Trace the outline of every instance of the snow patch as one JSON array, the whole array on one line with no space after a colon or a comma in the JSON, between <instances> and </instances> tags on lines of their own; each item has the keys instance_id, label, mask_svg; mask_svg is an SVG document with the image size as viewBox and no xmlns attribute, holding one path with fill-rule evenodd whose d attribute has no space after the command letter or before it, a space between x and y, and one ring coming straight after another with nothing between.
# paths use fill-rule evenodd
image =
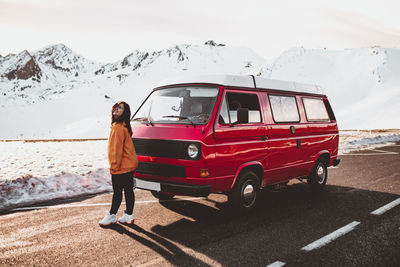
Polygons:
<instances>
[{"instance_id":1,"label":"snow patch","mask_svg":"<svg viewBox=\"0 0 400 267\"><path fill-rule=\"evenodd\" d=\"M394 144L400 142L400 130L388 130L384 131L374 130L369 131L340 131L339 148L339 156L353 151L362 150L367 150Z\"/></svg>"},{"instance_id":2,"label":"snow patch","mask_svg":"<svg viewBox=\"0 0 400 267\"><path fill-rule=\"evenodd\" d=\"M23 176L14 180L6 180L0 182L0 211L46 201L60 199L64 199L81 196L86 196L92 194L112 191L110 175L108 169L103 168L88 172L80 175L71 173L67 173L63 171L57 175L45 177L35 177L29 174Z\"/></svg>"}]
</instances>

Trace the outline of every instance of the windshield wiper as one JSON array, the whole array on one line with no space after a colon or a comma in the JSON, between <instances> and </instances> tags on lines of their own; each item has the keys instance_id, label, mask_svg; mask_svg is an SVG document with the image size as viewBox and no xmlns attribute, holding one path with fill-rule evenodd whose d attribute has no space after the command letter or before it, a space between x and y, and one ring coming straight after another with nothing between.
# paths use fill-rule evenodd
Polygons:
<instances>
[{"instance_id":1,"label":"windshield wiper","mask_svg":"<svg viewBox=\"0 0 400 267\"><path fill-rule=\"evenodd\" d=\"M163 116L163 118L172 118L185 119L189 121L193 126L195 129L196 125L192 120L191 120L187 117L183 116L171 115L166 115L168 116Z\"/></svg>"},{"instance_id":2,"label":"windshield wiper","mask_svg":"<svg viewBox=\"0 0 400 267\"><path fill-rule=\"evenodd\" d=\"M148 122L151 126L154 126L153 122L147 117L141 117L133 119L133 121L140 121L138 120L143 121L144 121L144 120Z\"/></svg>"}]
</instances>

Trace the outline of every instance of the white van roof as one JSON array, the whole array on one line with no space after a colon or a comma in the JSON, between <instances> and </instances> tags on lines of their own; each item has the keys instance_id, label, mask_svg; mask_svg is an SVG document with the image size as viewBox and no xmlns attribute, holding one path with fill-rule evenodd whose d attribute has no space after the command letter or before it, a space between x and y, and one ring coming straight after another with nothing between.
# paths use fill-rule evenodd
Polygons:
<instances>
[{"instance_id":1,"label":"white van roof","mask_svg":"<svg viewBox=\"0 0 400 267\"><path fill-rule=\"evenodd\" d=\"M169 85L200 83L215 84L224 86L245 87L249 88L266 89L278 90L296 92L316 94L323 95L323 91L320 86L311 84L306 84L289 81L276 80L272 79L268 79L250 75L201 75L197 76L184 76L173 78L167 79L159 83L156 88Z\"/></svg>"}]
</instances>

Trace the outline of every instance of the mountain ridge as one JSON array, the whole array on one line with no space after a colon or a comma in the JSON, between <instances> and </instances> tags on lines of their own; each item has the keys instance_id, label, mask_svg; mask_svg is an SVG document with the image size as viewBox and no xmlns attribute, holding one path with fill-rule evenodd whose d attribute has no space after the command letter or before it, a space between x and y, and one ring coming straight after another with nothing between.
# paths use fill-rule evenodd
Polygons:
<instances>
[{"instance_id":1,"label":"mountain ridge","mask_svg":"<svg viewBox=\"0 0 400 267\"><path fill-rule=\"evenodd\" d=\"M87 138L106 137L107 133L110 107L115 101L124 100L130 103L133 112L158 82L172 76L221 74L244 75L255 75L266 78L316 84L320 85L329 98L341 129L400 128L400 118L395 114L400 114L400 76L400 49L396 48L373 47L336 50L293 48L287 50L273 60L267 61L248 47L232 47L212 42L201 45L193 45L183 44L156 51L142 51L134 50L122 59L111 63L100 63L89 60L75 53L67 47L61 44L50 46L34 51L21 53L0 58L0 104L1 114L0 123L4 128L0 134L0 138L21 138L21 136L33 138ZM9 79L3 75L12 62L20 62L19 69L32 58L39 69L40 80L34 75L27 79ZM24 120L25 125L16 125L12 120ZM56 110L53 115L49 110Z\"/></svg>"},{"instance_id":2,"label":"mountain ridge","mask_svg":"<svg viewBox=\"0 0 400 267\"><path fill-rule=\"evenodd\" d=\"M141 51L135 50L120 60L112 63L100 63L89 60L82 56L77 54L63 44L50 45L32 52L24 51L18 54L10 54L4 59L0 61L0 104L23 98L27 105L52 98L52 94L57 95L61 94L75 87L73 84L78 82L89 82L103 75L113 75L122 83L127 76L134 74L140 75L153 65L165 65L160 68L176 68L185 71L190 68L195 69L200 65L205 58L210 63L220 65L220 69L223 70L223 64L217 61L226 61L233 53L225 48L223 44L218 45L214 42L207 42L203 45L189 45L185 44L172 46L169 48L156 51ZM260 67L264 60L252 51L248 51L246 56L254 59ZM27 60L22 59L28 55L30 59L29 63L26 67ZM230 55L220 57L219 54L226 52ZM230 48L239 52L241 48ZM4 64L11 61L15 64ZM188 61L191 56L193 62ZM206 69L205 64L201 68ZM23 95L19 93L25 91Z\"/></svg>"}]
</instances>

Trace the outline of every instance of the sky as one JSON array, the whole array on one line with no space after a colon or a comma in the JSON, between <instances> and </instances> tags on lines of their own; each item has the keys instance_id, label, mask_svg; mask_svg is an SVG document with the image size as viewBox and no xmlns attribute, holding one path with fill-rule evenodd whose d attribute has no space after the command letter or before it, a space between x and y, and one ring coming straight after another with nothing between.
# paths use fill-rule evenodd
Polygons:
<instances>
[{"instance_id":1,"label":"sky","mask_svg":"<svg viewBox=\"0 0 400 267\"><path fill-rule=\"evenodd\" d=\"M391 47L400 47L400 17L398 13L400 5L397 0L337 0L333 1L315 0L292 1L250 0L245 1L227 0L204 0L200 1L188 0L0 0L0 55L4 56L10 53L17 53L24 50L33 51L53 44L62 43L86 58L101 62L111 62L120 60L134 50L147 51L157 51L179 44L190 44L199 45L209 40L235 47L248 47L266 59L271 59L288 49L302 46L309 49L320 49L325 48L331 50L376 46Z\"/></svg>"}]
</instances>

